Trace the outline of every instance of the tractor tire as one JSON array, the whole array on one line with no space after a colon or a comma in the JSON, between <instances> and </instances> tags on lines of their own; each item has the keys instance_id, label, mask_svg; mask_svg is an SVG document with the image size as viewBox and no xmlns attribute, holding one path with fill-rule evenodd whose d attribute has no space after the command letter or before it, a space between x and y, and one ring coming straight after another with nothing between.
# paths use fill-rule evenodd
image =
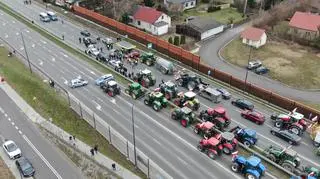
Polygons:
<instances>
[{"instance_id":1,"label":"tractor tire","mask_svg":"<svg viewBox=\"0 0 320 179\"><path fill-rule=\"evenodd\" d=\"M203 147L200 145L198 145L197 148L199 151L203 152Z\"/></svg>"},{"instance_id":2,"label":"tractor tire","mask_svg":"<svg viewBox=\"0 0 320 179\"><path fill-rule=\"evenodd\" d=\"M246 147L250 148L251 147L251 143L248 141L244 141L243 143Z\"/></svg>"},{"instance_id":3,"label":"tractor tire","mask_svg":"<svg viewBox=\"0 0 320 179\"><path fill-rule=\"evenodd\" d=\"M161 108L155 104L154 103L153 108L154 110L158 112Z\"/></svg>"},{"instance_id":4,"label":"tractor tire","mask_svg":"<svg viewBox=\"0 0 320 179\"><path fill-rule=\"evenodd\" d=\"M296 168L300 166L301 162L297 160L294 160L294 162L296 166L295 165Z\"/></svg>"},{"instance_id":5,"label":"tractor tire","mask_svg":"<svg viewBox=\"0 0 320 179\"><path fill-rule=\"evenodd\" d=\"M128 94L129 94L129 90L127 89L125 89L125 93Z\"/></svg>"},{"instance_id":6,"label":"tractor tire","mask_svg":"<svg viewBox=\"0 0 320 179\"><path fill-rule=\"evenodd\" d=\"M207 133L204 133L203 138L205 138L209 139L210 137L211 136Z\"/></svg>"},{"instance_id":7,"label":"tractor tire","mask_svg":"<svg viewBox=\"0 0 320 179\"><path fill-rule=\"evenodd\" d=\"M209 157L210 158L213 160L215 160L217 156L216 154L210 151L209 150L207 154Z\"/></svg>"},{"instance_id":8,"label":"tractor tire","mask_svg":"<svg viewBox=\"0 0 320 179\"><path fill-rule=\"evenodd\" d=\"M134 100L138 99L137 98L137 97L133 92L131 95Z\"/></svg>"},{"instance_id":9,"label":"tractor tire","mask_svg":"<svg viewBox=\"0 0 320 179\"><path fill-rule=\"evenodd\" d=\"M182 126L186 128L188 124L188 121L185 119L181 119L180 122Z\"/></svg>"},{"instance_id":10,"label":"tractor tire","mask_svg":"<svg viewBox=\"0 0 320 179\"><path fill-rule=\"evenodd\" d=\"M276 157L274 155L270 154L268 154L267 157L268 159L274 162L276 162Z\"/></svg>"},{"instance_id":11,"label":"tractor tire","mask_svg":"<svg viewBox=\"0 0 320 179\"><path fill-rule=\"evenodd\" d=\"M145 62L147 66L151 66L152 64L153 63L149 60L146 60Z\"/></svg>"},{"instance_id":12,"label":"tractor tire","mask_svg":"<svg viewBox=\"0 0 320 179\"><path fill-rule=\"evenodd\" d=\"M209 117L207 113L204 113L201 117L202 122L203 121L207 121L207 120Z\"/></svg>"},{"instance_id":13,"label":"tractor tire","mask_svg":"<svg viewBox=\"0 0 320 179\"><path fill-rule=\"evenodd\" d=\"M257 177L249 173L246 173L245 176L246 179L259 179Z\"/></svg>"},{"instance_id":14,"label":"tractor tire","mask_svg":"<svg viewBox=\"0 0 320 179\"><path fill-rule=\"evenodd\" d=\"M240 167L238 163L233 163L231 166L231 170L236 173L238 173L240 169Z\"/></svg>"},{"instance_id":15,"label":"tractor tire","mask_svg":"<svg viewBox=\"0 0 320 179\"><path fill-rule=\"evenodd\" d=\"M286 170L287 170L291 172L293 172L295 167L290 164L286 162L284 162L281 166Z\"/></svg>"},{"instance_id":16,"label":"tractor tire","mask_svg":"<svg viewBox=\"0 0 320 179\"><path fill-rule=\"evenodd\" d=\"M149 105L149 101L148 100L144 100L144 104L147 105Z\"/></svg>"},{"instance_id":17,"label":"tractor tire","mask_svg":"<svg viewBox=\"0 0 320 179\"><path fill-rule=\"evenodd\" d=\"M273 131L271 131L271 134L275 136L277 134Z\"/></svg>"},{"instance_id":18,"label":"tractor tire","mask_svg":"<svg viewBox=\"0 0 320 179\"><path fill-rule=\"evenodd\" d=\"M241 117L245 119L247 119L247 117L243 114L241 114Z\"/></svg>"},{"instance_id":19,"label":"tractor tire","mask_svg":"<svg viewBox=\"0 0 320 179\"><path fill-rule=\"evenodd\" d=\"M182 79L178 79L177 82L178 86L183 86L183 80Z\"/></svg>"},{"instance_id":20,"label":"tractor tire","mask_svg":"<svg viewBox=\"0 0 320 179\"><path fill-rule=\"evenodd\" d=\"M274 125L274 126L278 128L282 128L283 124L281 121L276 121Z\"/></svg>"},{"instance_id":21,"label":"tractor tire","mask_svg":"<svg viewBox=\"0 0 320 179\"><path fill-rule=\"evenodd\" d=\"M318 148L320 145L320 143L319 143L315 141L314 140L313 145Z\"/></svg>"},{"instance_id":22,"label":"tractor tire","mask_svg":"<svg viewBox=\"0 0 320 179\"><path fill-rule=\"evenodd\" d=\"M190 81L187 86L187 88L189 91L193 91L196 87L196 83L194 81Z\"/></svg>"},{"instance_id":23,"label":"tractor tire","mask_svg":"<svg viewBox=\"0 0 320 179\"><path fill-rule=\"evenodd\" d=\"M174 114L172 114L171 117L173 120L176 120L176 115Z\"/></svg>"},{"instance_id":24,"label":"tractor tire","mask_svg":"<svg viewBox=\"0 0 320 179\"><path fill-rule=\"evenodd\" d=\"M294 143L294 142L290 140L287 142L291 145L295 144Z\"/></svg>"},{"instance_id":25,"label":"tractor tire","mask_svg":"<svg viewBox=\"0 0 320 179\"><path fill-rule=\"evenodd\" d=\"M292 126L290 129L291 132L299 136L302 134L301 130L296 126Z\"/></svg>"},{"instance_id":26,"label":"tractor tire","mask_svg":"<svg viewBox=\"0 0 320 179\"><path fill-rule=\"evenodd\" d=\"M195 127L194 130L195 133L198 134L199 134L199 129Z\"/></svg>"},{"instance_id":27,"label":"tractor tire","mask_svg":"<svg viewBox=\"0 0 320 179\"><path fill-rule=\"evenodd\" d=\"M225 155L230 155L231 154L231 150L229 148L225 147L223 149L223 153L227 154Z\"/></svg>"}]
</instances>

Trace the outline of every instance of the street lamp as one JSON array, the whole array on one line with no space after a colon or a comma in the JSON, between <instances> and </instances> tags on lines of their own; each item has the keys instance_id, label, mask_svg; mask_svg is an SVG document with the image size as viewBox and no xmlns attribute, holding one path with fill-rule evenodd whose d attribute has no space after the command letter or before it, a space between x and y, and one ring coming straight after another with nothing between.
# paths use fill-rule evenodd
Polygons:
<instances>
[{"instance_id":1,"label":"street lamp","mask_svg":"<svg viewBox=\"0 0 320 179\"><path fill-rule=\"evenodd\" d=\"M137 163L136 150L136 145L135 136L135 132L134 117L134 103L132 103L132 117L131 115L132 123L132 130L133 138L134 152L134 163L135 167L137 167Z\"/></svg>"},{"instance_id":2,"label":"street lamp","mask_svg":"<svg viewBox=\"0 0 320 179\"><path fill-rule=\"evenodd\" d=\"M244 93L246 91L247 81L248 73L249 69L247 67L246 70L245 80L244 89ZM249 65L249 63L251 56L252 48L253 47L249 46L250 48L248 60L247 65Z\"/></svg>"},{"instance_id":3,"label":"street lamp","mask_svg":"<svg viewBox=\"0 0 320 179\"><path fill-rule=\"evenodd\" d=\"M26 47L24 39L22 32L20 32L21 37L23 44L26 56L27 61L29 66L30 71L32 74L32 70L29 58Z\"/></svg>"}]
</instances>

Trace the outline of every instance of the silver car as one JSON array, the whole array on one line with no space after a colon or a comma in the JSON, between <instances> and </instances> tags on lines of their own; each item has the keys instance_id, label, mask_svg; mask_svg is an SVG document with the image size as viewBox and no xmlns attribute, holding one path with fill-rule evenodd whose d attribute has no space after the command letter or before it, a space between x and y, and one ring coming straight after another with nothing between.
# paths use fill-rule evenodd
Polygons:
<instances>
[{"instance_id":1,"label":"silver car","mask_svg":"<svg viewBox=\"0 0 320 179\"><path fill-rule=\"evenodd\" d=\"M71 79L70 86L71 88L75 88L83 86L86 86L88 83L89 82L85 80L80 77L77 78L72 80Z\"/></svg>"}]
</instances>

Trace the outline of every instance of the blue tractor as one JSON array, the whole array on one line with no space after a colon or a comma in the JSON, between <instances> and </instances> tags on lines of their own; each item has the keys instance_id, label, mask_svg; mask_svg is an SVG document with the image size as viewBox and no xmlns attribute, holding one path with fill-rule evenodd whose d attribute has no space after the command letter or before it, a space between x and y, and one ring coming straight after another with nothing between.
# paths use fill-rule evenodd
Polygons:
<instances>
[{"instance_id":1,"label":"blue tractor","mask_svg":"<svg viewBox=\"0 0 320 179\"><path fill-rule=\"evenodd\" d=\"M250 157L246 159L245 157L241 156L235 156L233 159L233 163L231 167L231 170L234 172L240 173L244 174L245 178L248 179L260 179L264 174L266 170L266 167L261 163L261 159L255 156L250 156Z\"/></svg>"},{"instance_id":2,"label":"blue tractor","mask_svg":"<svg viewBox=\"0 0 320 179\"><path fill-rule=\"evenodd\" d=\"M251 129L246 128L242 128L238 126L237 126L233 128L228 132L231 132L235 134L235 138L240 142L244 144L247 147L251 147L255 145L258 139L257 136L256 131Z\"/></svg>"},{"instance_id":3,"label":"blue tractor","mask_svg":"<svg viewBox=\"0 0 320 179\"><path fill-rule=\"evenodd\" d=\"M316 177L312 176L291 176L290 179L318 179Z\"/></svg>"}]
</instances>

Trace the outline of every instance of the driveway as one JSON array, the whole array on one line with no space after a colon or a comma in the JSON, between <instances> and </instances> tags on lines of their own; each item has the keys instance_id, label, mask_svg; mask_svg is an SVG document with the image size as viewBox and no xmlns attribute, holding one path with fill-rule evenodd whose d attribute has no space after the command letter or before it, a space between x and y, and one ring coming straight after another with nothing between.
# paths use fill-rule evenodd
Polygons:
<instances>
[{"instance_id":1,"label":"driveway","mask_svg":"<svg viewBox=\"0 0 320 179\"><path fill-rule=\"evenodd\" d=\"M238 36L241 31L245 28L246 24L228 30L219 36L217 37L201 43L201 47L199 51L200 57L201 55L202 62L207 64L217 69L221 70L239 78L244 80L246 72L246 70L237 66L227 63L223 58L219 56L219 50L225 46L229 42L233 39ZM264 88L271 91L295 100L304 101L310 102L315 104L320 103L320 91L306 91L292 88L279 82L266 77L257 75L251 72L249 72L247 80L251 83Z\"/></svg>"}]
</instances>

